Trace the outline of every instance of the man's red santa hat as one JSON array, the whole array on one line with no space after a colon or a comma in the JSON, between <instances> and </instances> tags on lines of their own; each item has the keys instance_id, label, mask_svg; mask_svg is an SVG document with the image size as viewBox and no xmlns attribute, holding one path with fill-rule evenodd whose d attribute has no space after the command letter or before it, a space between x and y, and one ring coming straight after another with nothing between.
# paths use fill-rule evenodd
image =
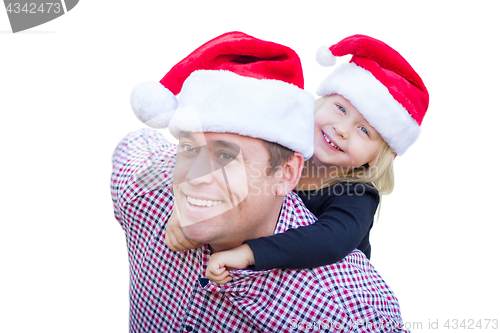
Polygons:
<instances>
[{"instance_id":1,"label":"man's red santa hat","mask_svg":"<svg viewBox=\"0 0 500 333\"><path fill-rule=\"evenodd\" d=\"M299 57L292 49L282 45L258 39L240 32L230 32L215 38L202 45L177 64L158 82L149 82L138 85L132 92L131 99L132 108L139 119L154 128L168 128L174 137L178 138L181 131L232 133L261 139L277 143L294 151L302 153L306 159L313 155L313 116L314 104L312 94L303 90L304 83L302 69Z\"/></svg>"},{"instance_id":2,"label":"man's red santa hat","mask_svg":"<svg viewBox=\"0 0 500 333\"><path fill-rule=\"evenodd\" d=\"M379 133L396 154L402 155L406 150L419 136L422 120L427 110L429 101L429 95L423 81L411 66L399 53L383 42L368 36L360 35L355 35L346 38L328 48L324 46L319 49L317 55L317 62L324 66L334 66L336 57L352 54L351 62L339 66L321 83L317 91L318 96L327 96L333 94L340 94L349 101Z\"/></svg>"}]
</instances>

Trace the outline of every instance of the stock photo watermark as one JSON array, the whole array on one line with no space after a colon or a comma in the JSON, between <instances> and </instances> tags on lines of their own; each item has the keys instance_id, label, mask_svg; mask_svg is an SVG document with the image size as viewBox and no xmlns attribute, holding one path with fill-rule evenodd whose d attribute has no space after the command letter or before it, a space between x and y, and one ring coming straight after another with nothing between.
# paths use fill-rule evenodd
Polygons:
<instances>
[{"instance_id":1,"label":"stock photo watermark","mask_svg":"<svg viewBox=\"0 0 500 333\"><path fill-rule=\"evenodd\" d=\"M425 329L430 330L500 330L499 319L483 319L430 319L425 322L419 321L399 323L398 324L381 320L377 321L366 320L360 319L343 323L334 321L330 319L323 319L316 321L312 321L292 319L289 328L293 331L303 332L306 331L317 331L333 329L334 331L343 330L383 330L391 333L394 329L417 330L421 330Z\"/></svg>"},{"instance_id":2,"label":"stock photo watermark","mask_svg":"<svg viewBox=\"0 0 500 333\"><path fill-rule=\"evenodd\" d=\"M46 1L40 0L31 0L27 1L19 0L4 0L5 7L10 23L13 34L14 33L26 30L38 26L55 19L65 14L74 8L78 4L79 0L50 0Z\"/></svg>"},{"instance_id":3,"label":"stock photo watermark","mask_svg":"<svg viewBox=\"0 0 500 333\"><path fill-rule=\"evenodd\" d=\"M176 199L175 204L181 227L206 220L225 213L242 203L248 196L257 197L263 196L272 197L280 193L282 183L276 180L286 178L291 171L288 162L293 156L293 151L276 143L262 141L269 157L258 161L244 154L252 154L255 142L248 146L248 141L239 141L229 135L223 139L219 137L213 138L210 131L206 132L204 124L207 120L199 116L195 106L189 105L176 111L185 115L190 129L178 133L177 151L170 150L169 152L148 151L148 162L136 176L136 183L146 191L170 186L170 191ZM379 171L377 167L366 165L359 167L342 167L317 165L302 168L301 177L320 179L320 181L304 186L298 186L294 189L310 196L318 195L353 196L361 196L365 194L367 183L376 178ZM144 121L150 126L162 128L165 119L175 116L171 114L166 114ZM245 148L239 146L236 142L241 142Z\"/></svg>"},{"instance_id":4,"label":"stock photo watermark","mask_svg":"<svg viewBox=\"0 0 500 333\"><path fill-rule=\"evenodd\" d=\"M177 151L171 149L167 152L148 151L148 164L140 166L143 170L136 175L136 183L143 189L152 190L171 185L171 191L174 196L182 199L175 202L181 226L186 226L209 219L222 214L237 206L250 195L254 197L264 196L271 197L279 193L281 183L276 181L284 176L288 172L286 163L279 161L272 162L268 160L258 162L246 160L241 148L233 142L227 141L207 141L206 137L207 133L202 132L188 133L181 133ZM366 185L360 183L345 181L329 184L322 181L321 185L295 188L299 191L306 191L306 195L328 194L338 196L342 195L355 196L365 195ZM346 177L353 172L353 169L343 168L323 170L330 172L325 177L339 175ZM197 208L197 214L183 214L185 207ZM357 174L364 173L370 174L378 172L376 167L368 170L356 170ZM304 170L304 175L309 170Z\"/></svg>"}]
</instances>

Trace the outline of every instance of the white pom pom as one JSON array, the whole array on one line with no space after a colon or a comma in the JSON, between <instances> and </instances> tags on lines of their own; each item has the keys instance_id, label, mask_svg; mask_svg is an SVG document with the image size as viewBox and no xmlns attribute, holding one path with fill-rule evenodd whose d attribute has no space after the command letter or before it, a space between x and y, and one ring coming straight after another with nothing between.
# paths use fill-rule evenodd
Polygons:
<instances>
[{"instance_id":1,"label":"white pom pom","mask_svg":"<svg viewBox=\"0 0 500 333\"><path fill-rule=\"evenodd\" d=\"M336 59L331 52L327 46L322 46L318 48L316 56L316 61L321 65L325 67L334 66L336 62Z\"/></svg>"},{"instance_id":2,"label":"white pom pom","mask_svg":"<svg viewBox=\"0 0 500 333\"><path fill-rule=\"evenodd\" d=\"M141 121L154 128L167 128L169 121L177 107L178 103L176 98L171 91L170 91L158 82L144 82L133 88L131 95L131 105L135 114Z\"/></svg>"}]
</instances>

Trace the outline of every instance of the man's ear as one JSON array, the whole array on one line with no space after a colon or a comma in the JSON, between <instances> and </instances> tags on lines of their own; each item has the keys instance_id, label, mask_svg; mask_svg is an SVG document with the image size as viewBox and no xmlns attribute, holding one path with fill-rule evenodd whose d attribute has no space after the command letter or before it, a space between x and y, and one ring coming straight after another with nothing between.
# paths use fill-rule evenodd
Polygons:
<instances>
[{"instance_id":1,"label":"man's ear","mask_svg":"<svg viewBox=\"0 0 500 333\"><path fill-rule=\"evenodd\" d=\"M278 186L276 186L276 195L285 197L287 195L295 188L299 181L301 177L302 172L304 165L304 159L301 153L294 152L294 154L282 167L281 178L279 182Z\"/></svg>"}]
</instances>

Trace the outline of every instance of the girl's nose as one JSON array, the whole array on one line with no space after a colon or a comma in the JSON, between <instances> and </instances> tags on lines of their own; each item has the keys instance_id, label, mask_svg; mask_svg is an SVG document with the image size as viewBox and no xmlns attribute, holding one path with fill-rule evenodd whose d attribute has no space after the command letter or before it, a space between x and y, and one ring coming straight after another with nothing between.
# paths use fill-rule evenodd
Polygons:
<instances>
[{"instance_id":1,"label":"girl's nose","mask_svg":"<svg viewBox=\"0 0 500 333\"><path fill-rule=\"evenodd\" d=\"M346 127L339 124L335 124L337 125L333 125L333 128L336 133L341 137L345 139L347 139L349 135L348 136L348 131Z\"/></svg>"}]
</instances>

